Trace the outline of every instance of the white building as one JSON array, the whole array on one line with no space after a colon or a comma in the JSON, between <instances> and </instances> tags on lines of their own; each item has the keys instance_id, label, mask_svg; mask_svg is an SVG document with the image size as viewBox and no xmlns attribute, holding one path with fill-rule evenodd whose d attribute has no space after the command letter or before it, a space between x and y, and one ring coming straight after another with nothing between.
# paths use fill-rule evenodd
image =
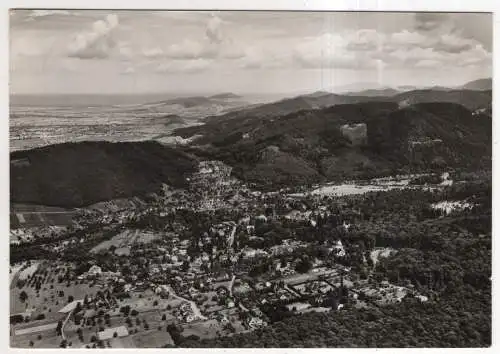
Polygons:
<instances>
[{"instance_id":1,"label":"white building","mask_svg":"<svg viewBox=\"0 0 500 354\"><path fill-rule=\"evenodd\" d=\"M76 300L69 303L62 308L57 312L62 313L68 313L74 310L79 302L81 306L83 303L83 299L80 300Z\"/></svg>"},{"instance_id":2,"label":"white building","mask_svg":"<svg viewBox=\"0 0 500 354\"><path fill-rule=\"evenodd\" d=\"M88 271L88 274L91 275L97 275L102 273L102 271L101 267L97 266L98 265L93 265L93 267L92 265Z\"/></svg>"}]
</instances>

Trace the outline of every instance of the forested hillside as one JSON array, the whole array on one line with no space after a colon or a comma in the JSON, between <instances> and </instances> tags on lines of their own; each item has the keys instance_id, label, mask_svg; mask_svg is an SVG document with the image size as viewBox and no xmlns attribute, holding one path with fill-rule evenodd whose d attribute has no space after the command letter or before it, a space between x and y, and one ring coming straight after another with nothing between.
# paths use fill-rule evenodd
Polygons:
<instances>
[{"instance_id":1,"label":"forested hillside","mask_svg":"<svg viewBox=\"0 0 500 354\"><path fill-rule=\"evenodd\" d=\"M10 174L10 184L11 202L28 203L69 207L79 207L105 200L142 195L159 191L163 182L181 188L185 183L185 176L196 168L195 160L181 151L153 142L113 143L103 142L83 142L54 145L26 151L15 152L11 154L11 161L29 161L21 165L11 163Z\"/></svg>"}]
</instances>

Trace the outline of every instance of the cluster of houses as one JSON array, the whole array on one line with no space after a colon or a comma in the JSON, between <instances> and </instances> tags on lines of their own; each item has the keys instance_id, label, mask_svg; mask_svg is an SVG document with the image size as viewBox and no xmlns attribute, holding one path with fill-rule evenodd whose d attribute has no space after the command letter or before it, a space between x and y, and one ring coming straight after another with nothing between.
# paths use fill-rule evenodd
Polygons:
<instances>
[{"instance_id":1,"label":"cluster of houses","mask_svg":"<svg viewBox=\"0 0 500 354\"><path fill-rule=\"evenodd\" d=\"M96 280L98 279L102 281L111 281L124 282L121 272L103 271L101 267L97 265L92 265L88 271L76 277L79 280Z\"/></svg>"},{"instance_id":2,"label":"cluster of houses","mask_svg":"<svg viewBox=\"0 0 500 354\"><path fill-rule=\"evenodd\" d=\"M63 234L66 230L66 227L60 226L40 226L38 227L33 227L11 228L10 231L10 244L17 245L23 243L28 243L33 241L38 238L56 237Z\"/></svg>"},{"instance_id":3,"label":"cluster of houses","mask_svg":"<svg viewBox=\"0 0 500 354\"><path fill-rule=\"evenodd\" d=\"M367 298L379 305L384 305L396 303L400 303L406 296L411 295L423 302L428 302L428 297L418 294L413 288L413 286L405 287L392 284L387 281L382 281L378 286L374 286L367 283L363 283L357 286L353 287L353 295L354 299L359 299L360 297Z\"/></svg>"},{"instance_id":4,"label":"cluster of houses","mask_svg":"<svg viewBox=\"0 0 500 354\"><path fill-rule=\"evenodd\" d=\"M253 316L249 318L245 323L250 330L253 330L267 326L267 322L262 319L262 318L254 316Z\"/></svg>"},{"instance_id":5,"label":"cluster of houses","mask_svg":"<svg viewBox=\"0 0 500 354\"><path fill-rule=\"evenodd\" d=\"M179 321L182 322L186 323L190 323L198 319L196 315L193 312L191 304L188 302L183 302L179 307L176 312L176 316Z\"/></svg>"},{"instance_id":6,"label":"cluster of houses","mask_svg":"<svg viewBox=\"0 0 500 354\"><path fill-rule=\"evenodd\" d=\"M198 208L202 210L212 210L227 206L227 202L223 198L233 191L233 186L239 183L237 180L231 177L232 167L225 164L220 161L200 161L198 171L189 178L189 182L191 191L201 196L199 200Z\"/></svg>"}]
</instances>

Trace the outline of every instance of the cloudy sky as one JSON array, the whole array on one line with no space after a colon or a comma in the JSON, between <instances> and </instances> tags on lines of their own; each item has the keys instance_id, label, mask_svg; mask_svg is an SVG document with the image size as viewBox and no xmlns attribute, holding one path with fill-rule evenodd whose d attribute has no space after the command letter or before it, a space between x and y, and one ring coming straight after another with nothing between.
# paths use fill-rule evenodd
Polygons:
<instances>
[{"instance_id":1,"label":"cloudy sky","mask_svg":"<svg viewBox=\"0 0 500 354\"><path fill-rule=\"evenodd\" d=\"M152 92L209 93L232 91L238 93L288 93L343 87L370 86L376 83L386 86L411 85L459 85L470 80L491 76L492 64L492 17L488 14L385 13L269 12L203 12L52 10L13 10L10 15L10 45L11 91L18 94L27 93L148 93Z\"/></svg>"}]
</instances>

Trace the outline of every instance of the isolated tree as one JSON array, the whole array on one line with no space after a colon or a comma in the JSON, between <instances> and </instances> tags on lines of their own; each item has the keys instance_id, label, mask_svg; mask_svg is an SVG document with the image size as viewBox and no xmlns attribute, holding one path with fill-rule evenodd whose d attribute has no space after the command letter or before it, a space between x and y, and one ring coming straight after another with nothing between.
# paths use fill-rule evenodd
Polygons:
<instances>
[{"instance_id":1,"label":"isolated tree","mask_svg":"<svg viewBox=\"0 0 500 354\"><path fill-rule=\"evenodd\" d=\"M61 335L62 333L62 324L63 324L62 320L59 320L56 328L56 333L57 335Z\"/></svg>"},{"instance_id":2,"label":"isolated tree","mask_svg":"<svg viewBox=\"0 0 500 354\"><path fill-rule=\"evenodd\" d=\"M26 292L24 291L22 291L19 296L22 303L23 301L23 303L27 300L28 296Z\"/></svg>"}]
</instances>

